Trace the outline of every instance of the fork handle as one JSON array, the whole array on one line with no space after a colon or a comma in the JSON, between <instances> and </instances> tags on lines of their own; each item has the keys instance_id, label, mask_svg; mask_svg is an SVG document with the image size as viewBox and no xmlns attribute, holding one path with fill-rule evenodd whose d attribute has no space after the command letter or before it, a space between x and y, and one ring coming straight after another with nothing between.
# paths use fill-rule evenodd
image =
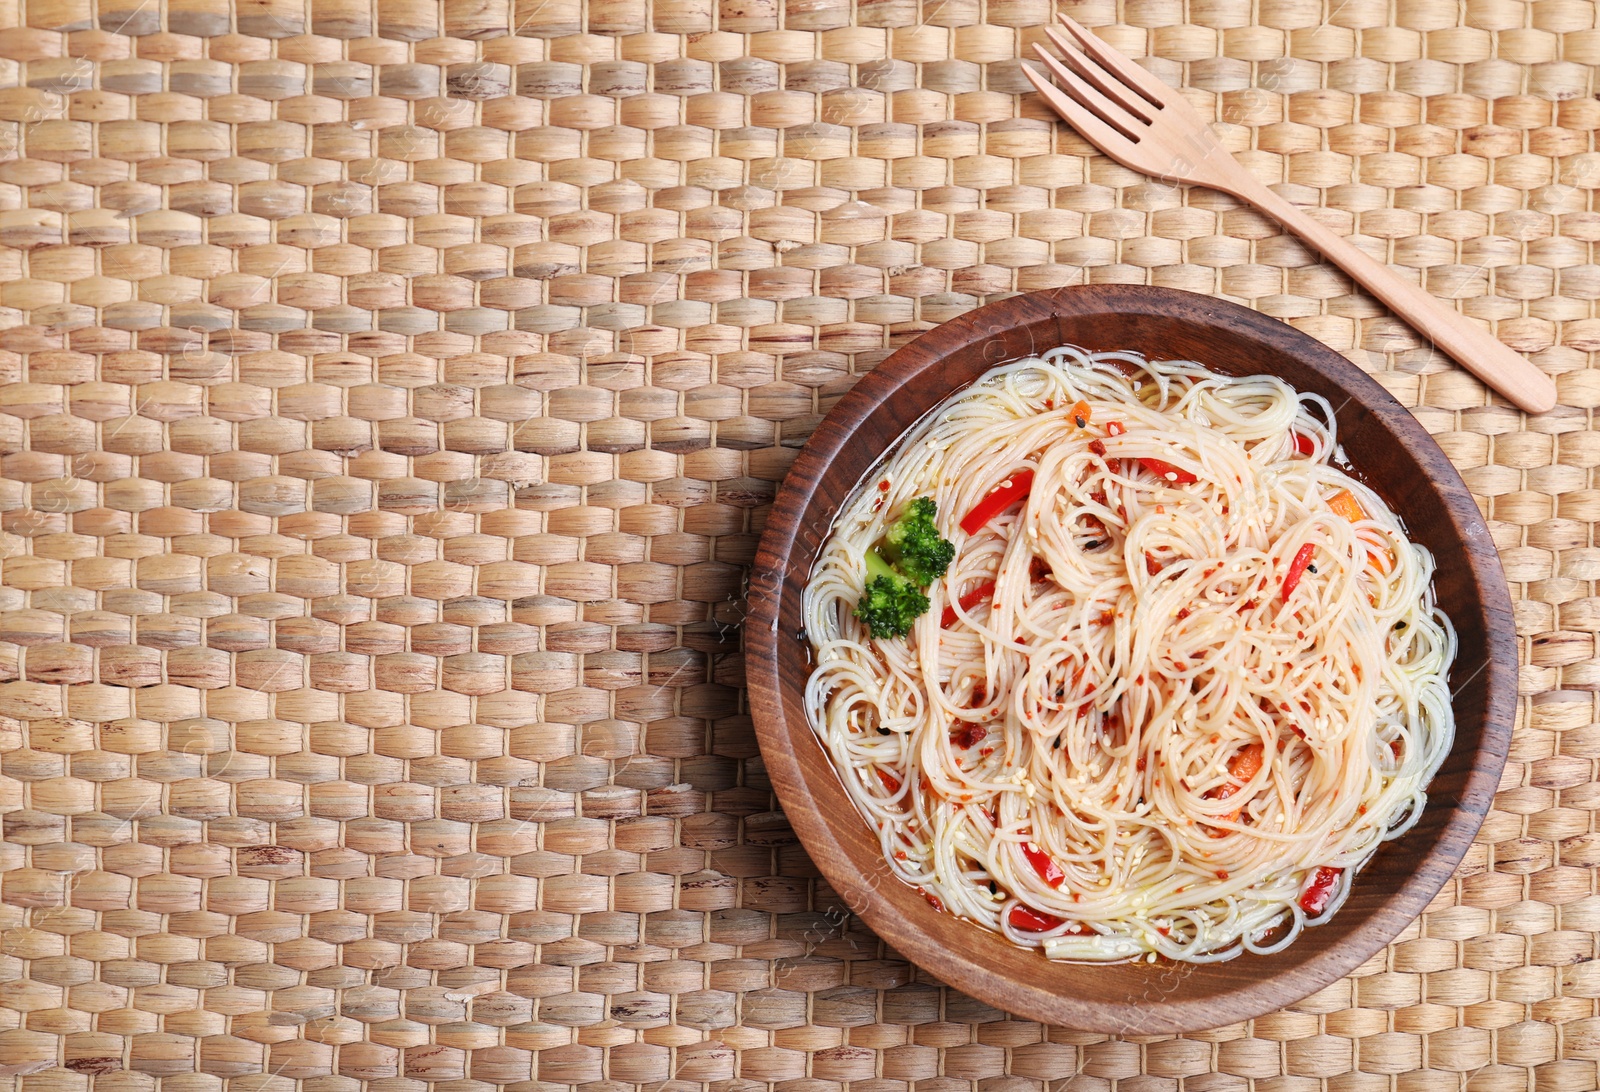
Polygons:
<instances>
[{"instance_id":1,"label":"fork handle","mask_svg":"<svg viewBox=\"0 0 1600 1092\"><path fill-rule=\"evenodd\" d=\"M1319 251L1469 371L1524 410L1534 414L1549 411L1557 402L1555 382L1527 359L1502 343L1488 330L1452 309L1421 287L1407 281L1274 192L1240 166L1238 178L1229 177L1226 191L1258 208Z\"/></svg>"}]
</instances>

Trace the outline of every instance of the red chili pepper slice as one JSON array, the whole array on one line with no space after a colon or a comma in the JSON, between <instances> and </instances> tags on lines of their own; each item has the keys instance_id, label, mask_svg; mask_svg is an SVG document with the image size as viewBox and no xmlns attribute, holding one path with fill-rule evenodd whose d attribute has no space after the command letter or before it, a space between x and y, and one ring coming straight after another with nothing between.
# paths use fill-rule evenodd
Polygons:
<instances>
[{"instance_id":1,"label":"red chili pepper slice","mask_svg":"<svg viewBox=\"0 0 1600 1092\"><path fill-rule=\"evenodd\" d=\"M1342 871L1332 867L1322 866L1317 869L1309 883L1301 895L1299 902L1303 911L1314 918L1325 911L1331 899Z\"/></svg>"},{"instance_id":2,"label":"red chili pepper slice","mask_svg":"<svg viewBox=\"0 0 1600 1092\"><path fill-rule=\"evenodd\" d=\"M1127 430L1123 423L1117 420L1108 420L1105 425L1107 436L1119 436L1125 434Z\"/></svg>"},{"instance_id":3,"label":"red chili pepper slice","mask_svg":"<svg viewBox=\"0 0 1600 1092\"><path fill-rule=\"evenodd\" d=\"M1315 448L1313 440L1307 435L1300 433L1293 433L1294 438L1295 448L1298 453L1304 455L1310 455L1314 453Z\"/></svg>"},{"instance_id":4,"label":"red chili pepper slice","mask_svg":"<svg viewBox=\"0 0 1600 1092\"><path fill-rule=\"evenodd\" d=\"M1314 554L1314 546L1310 542L1300 547L1290 564L1282 588L1282 598L1286 601L1295 589L1313 558Z\"/></svg>"},{"instance_id":5,"label":"red chili pepper slice","mask_svg":"<svg viewBox=\"0 0 1600 1092\"><path fill-rule=\"evenodd\" d=\"M1156 476L1171 484L1184 484L1195 483L1198 479L1194 474L1160 459L1140 457L1138 461L1147 470Z\"/></svg>"},{"instance_id":6,"label":"red chili pepper slice","mask_svg":"<svg viewBox=\"0 0 1600 1092\"><path fill-rule=\"evenodd\" d=\"M874 767L874 771L883 785L891 794L899 791L902 783L896 776L885 769L881 767Z\"/></svg>"},{"instance_id":7,"label":"red chili pepper slice","mask_svg":"<svg viewBox=\"0 0 1600 1092\"><path fill-rule=\"evenodd\" d=\"M1065 919L1038 911L1022 905L1015 905L1009 913L1010 924L1017 929L1029 932L1045 932L1064 924Z\"/></svg>"},{"instance_id":8,"label":"red chili pepper slice","mask_svg":"<svg viewBox=\"0 0 1600 1092\"><path fill-rule=\"evenodd\" d=\"M1045 883L1052 888L1059 888L1065 880L1065 874L1053 858L1032 841L1023 844L1023 854L1030 865Z\"/></svg>"},{"instance_id":9,"label":"red chili pepper slice","mask_svg":"<svg viewBox=\"0 0 1600 1092\"><path fill-rule=\"evenodd\" d=\"M949 738L953 747L969 750L981 743L987 736L988 730L985 725L967 722L951 730Z\"/></svg>"},{"instance_id":10,"label":"red chili pepper slice","mask_svg":"<svg viewBox=\"0 0 1600 1092\"><path fill-rule=\"evenodd\" d=\"M969 611L981 604L992 599L996 588L995 581L986 581L959 597L959 605L962 611ZM947 629L958 620L956 607L948 604L944 609L941 619L941 629Z\"/></svg>"},{"instance_id":11,"label":"red chili pepper slice","mask_svg":"<svg viewBox=\"0 0 1600 1092\"><path fill-rule=\"evenodd\" d=\"M1012 474L989 491L960 522L961 528L969 535L974 534L996 516L1027 496L1031 490L1035 475L1034 471L1026 469Z\"/></svg>"}]
</instances>

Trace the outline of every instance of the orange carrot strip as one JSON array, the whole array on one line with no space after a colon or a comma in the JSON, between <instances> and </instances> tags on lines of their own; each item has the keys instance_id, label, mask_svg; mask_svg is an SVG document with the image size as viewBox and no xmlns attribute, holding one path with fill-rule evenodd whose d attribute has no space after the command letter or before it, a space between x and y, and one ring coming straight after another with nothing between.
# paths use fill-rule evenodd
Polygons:
<instances>
[{"instance_id":1,"label":"orange carrot strip","mask_svg":"<svg viewBox=\"0 0 1600 1092\"><path fill-rule=\"evenodd\" d=\"M1349 490L1342 489L1328 500L1329 509L1351 523L1366 519L1367 515L1359 502Z\"/></svg>"}]
</instances>

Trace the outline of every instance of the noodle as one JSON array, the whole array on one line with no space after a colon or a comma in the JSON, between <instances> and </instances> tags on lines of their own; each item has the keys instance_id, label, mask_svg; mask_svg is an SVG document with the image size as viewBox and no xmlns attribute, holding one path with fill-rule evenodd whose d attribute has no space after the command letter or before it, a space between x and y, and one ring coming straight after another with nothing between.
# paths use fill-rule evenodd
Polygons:
<instances>
[{"instance_id":1,"label":"noodle","mask_svg":"<svg viewBox=\"0 0 1600 1092\"><path fill-rule=\"evenodd\" d=\"M1195 364L1065 348L999 366L945 402L906 437L845 504L807 585L803 615L817 663L806 690L807 715L898 877L940 907L1057 959L1213 961L1280 948L1338 908L1358 867L1414 823L1454 735L1447 675L1456 650L1453 630L1432 599L1433 562L1376 494L1341 470L1329 405L1273 377L1227 378ZM939 530L958 554L906 638L874 640L852 612L866 581L862 558L909 502L924 495L937 502ZM1031 492L969 535L959 525L996 485L1032 470Z\"/></svg>"}]
</instances>

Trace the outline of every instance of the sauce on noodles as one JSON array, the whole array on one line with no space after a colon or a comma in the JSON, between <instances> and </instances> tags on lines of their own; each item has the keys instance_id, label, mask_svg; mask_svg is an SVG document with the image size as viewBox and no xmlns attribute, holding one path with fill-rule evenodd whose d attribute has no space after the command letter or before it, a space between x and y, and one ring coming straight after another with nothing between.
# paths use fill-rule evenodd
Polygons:
<instances>
[{"instance_id":1,"label":"sauce on noodles","mask_svg":"<svg viewBox=\"0 0 1600 1092\"><path fill-rule=\"evenodd\" d=\"M1353 875L1381 845L1413 825L1454 734L1447 680L1455 634L1432 598L1433 561L1376 494L1341 469L1331 406L1272 377L1227 378L1196 364L1066 348L999 366L943 403L906 436L849 499L822 550L805 593L805 626L817 662L805 695L809 718L897 876L938 906L1056 959L1213 961L1279 949L1338 908ZM939 530L957 554L906 637L873 639L853 612L866 580L862 559L916 497L934 499Z\"/></svg>"}]
</instances>

